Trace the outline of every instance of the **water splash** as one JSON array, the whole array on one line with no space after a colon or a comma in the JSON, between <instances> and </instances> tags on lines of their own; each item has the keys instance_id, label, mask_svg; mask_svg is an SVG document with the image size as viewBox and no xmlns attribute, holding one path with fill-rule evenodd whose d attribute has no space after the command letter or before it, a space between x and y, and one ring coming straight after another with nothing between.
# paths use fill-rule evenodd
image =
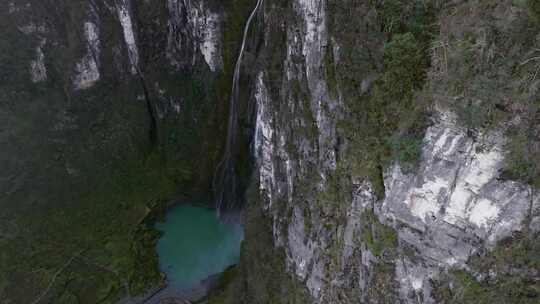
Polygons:
<instances>
[{"instance_id":1,"label":"water splash","mask_svg":"<svg viewBox=\"0 0 540 304\"><path fill-rule=\"evenodd\" d=\"M216 200L216 208L219 215L222 210L230 209L234 206L236 191L236 178L234 170L235 166L233 151L236 143L237 113L237 109L236 105L238 97L239 89L238 84L242 59L249 28L253 18L264 0L257 0L256 5L252 11L244 27L243 37L241 46L234 70L229 108L229 116L225 149L221 160L216 168L213 184Z\"/></svg>"}]
</instances>

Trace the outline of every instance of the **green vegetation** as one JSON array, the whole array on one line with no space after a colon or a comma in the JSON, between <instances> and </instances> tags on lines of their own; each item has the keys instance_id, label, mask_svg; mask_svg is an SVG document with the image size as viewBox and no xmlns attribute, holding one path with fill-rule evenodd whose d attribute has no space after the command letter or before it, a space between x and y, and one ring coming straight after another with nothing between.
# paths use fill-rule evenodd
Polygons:
<instances>
[{"instance_id":1,"label":"green vegetation","mask_svg":"<svg viewBox=\"0 0 540 304\"><path fill-rule=\"evenodd\" d=\"M381 92L381 102L391 104L400 104L405 108L409 108L413 97L413 92L421 87L426 72L420 68L424 59L419 43L411 31L406 33L394 35L391 41L385 44L383 55L385 70L381 78L381 88L391 89L390 90ZM388 106L392 109L392 106Z\"/></svg>"},{"instance_id":2,"label":"green vegetation","mask_svg":"<svg viewBox=\"0 0 540 304\"><path fill-rule=\"evenodd\" d=\"M413 4L405 4L399 1L384 1L381 18L386 32L391 34L389 41L385 43L383 50L383 58L384 68L382 74L374 85L372 96L368 104L373 123L378 123L380 143L379 141L383 161L401 161L404 167L410 166L414 167L420 157L420 150L425 128L427 124L427 111L430 101L417 94L422 88L426 79L426 73L430 63L427 48L432 38L429 34L436 30L433 26L435 10L431 5L418 2ZM399 19L394 13L400 11ZM408 10L410 15L406 16ZM399 10L395 9L400 6Z\"/></svg>"},{"instance_id":3,"label":"green vegetation","mask_svg":"<svg viewBox=\"0 0 540 304\"><path fill-rule=\"evenodd\" d=\"M455 14L447 10L441 18L443 22L440 38L435 44L437 63L432 79L431 94L435 94L455 108L465 124L472 129L488 128L507 118L512 104L525 104L530 102L534 95L523 91L531 84L526 78L534 64L521 64L533 54L536 41L530 37L535 37L538 29L526 15L526 11L508 1L473 1L456 7ZM501 12L508 13L515 10L516 14L500 22L491 22ZM507 55L505 56L496 56L495 51ZM452 24L464 24L461 26L449 26Z\"/></svg>"},{"instance_id":4,"label":"green vegetation","mask_svg":"<svg viewBox=\"0 0 540 304\"><path fill-rule=\"evenodd\" d=\"M235 281L238 277L238 273L239 271L238 266L231 266L221 274L218 282L216 287L213 289L208 297L208 304L221 304L234 303L234 296L230 289Z\"/></svg>"},{"instance_id":5,"label":"green vegetation","mask_svg":"<svg viewBox=\"0 0 540 304\"><path fill-rule=\"evenodd\" d=\"M376 109L381 112L375 112L375 120L381 124L380 136L385 139L380 143L383 153L383 160L392 161L396 160L401 162L404 166L416 164L420 157L420 151L427 119L427 105L420 97L416 97L414 93L422 88L425 78L426 70L428 66L425 62L424 56L421 52L422 47L410 31L404 34L396 34L390 42L385 45L383 54L385 69L379 80L375 85L372 98L370 102L374 110Z\"/></svg>"},{"instance_id":6,"label":"green vegetation","mask_svg":"<svg viewBox=\"0 0 540 304\"><path fill-rule=\"evenodd\" d=\"M540 188L540 152L535 140L533 140L535 124L528 124L526 131L518 127L509 131L509 141L506 146L507 152L505 169L502 174L503 177L514 180L518 180L531 185L538 189Z\"/></svg>"},{"instance_id":7,"label":"green vegetation","mask_svg":"<svg viewBox=\"0 0 540 304\"><path fill-rule=\"evenodd\" d=\"M422 93L430 64L429 47L436 31L435 18L438 9L436 1L371 1L362 4L351 1L341 4L329 2L329 10L332 17L329 22L329 27L340 46L340 56L333 75L332 71L333 59L327 54L326 64L327 76L336 75L336 84L331 77L329 87L339 89L349 111L339 124L339 129L351 144L348 148L344 161L354 175L368 178L375 187L377 196L383 197L384 188L382 180L382 168L395 161L400 162L404 170L411 170L415 168L420 158L421 146L425 130L429 122L429 107L432 100ZM345 23L338 21L349 17L350 22Z\"/></svg>"},{"instance_id":8,"label":"green vegetation","mask_svg":"<svg viewBox=\"0 0 540 304\"><path fill-rule=\"evenodd\" d=\"M335 64L333 44L329 43L325 52L324 63L325 74L325 78L327 82L330 94L332 98L337 98L338 87L338 83Z\"/></svg>"},{"instance_id":9,"label":"green vegetation","mask_svg":"<svg viewBox=\"0 0 540 304\"><path fill-rule=\"evenodd\" d=\"M55 280L45 298L53 300L66 294L80 296L90 303L94 301L111 302L117 301L119 295L140 293L150 286L157 284L163 279L157 268L157 257L154 251L154 246L159 234L148 225L152 215L151 210L158 210L162 199L171 197L176 187L164 162L158 157L149 157L142 164L136 159L125 158L119 167L115 167L118 163L113 162L86 182L95 186L90 192L82 185L61 194L71 196L63 207L37 210L24 217L17 217L14 225L20 228L15 239L0 239L3 250L3 257L0 261L0 266L5 272L7 281L5 295L8 299L17 298L31 300L37 297L38 293L46 290L49 283ZM73 261L55 277L56 271L73 256ZM23 279L26 289L25 294L18 294L22 283Z\"/></svg>"},{"instance_id":10,"label":"green vegetation","mask_svg":"<svg viewBox=\"0 0 540 304\"><path fill-rule=\"evenodd\" d=\"M365 211L362 215L362 232L361 239L372 252L374 255L379 257L384 254L389 255L394 255L398 244L397 241L397 233L393 228L380 223L375 215L372 211Z\"/></svg>"},{"instance_id":11,"label":"green vegetation","mask_svg":"<svg viewBox=\"0 0 540 304\"><path fill-rule=\"evenodd\" d=\"M503 173L503 177L522 181L536 186L540 185L540 161L537 156L539 140L535 133L538 127L539 99L537 87L538 83L538 49L540 45L536 38L540 28L535 20L527 15L536 15L539 7L538 1L471 1L457 6L452 10L445 10L440 18L441 22L441 34L432 47L434 65L429 76L429 87L426 93L436 97L443 104L456 112L461 123L469 129L469 135L474 137L496 129L507 130L506 159L506 167ZM508 17L500 19L501 14Z\"/></svg>"},{"instance_id":12,"label":"green vegetation","mask_svg":"<svg viewBox=\"0 0 540 304\"><path fill-rule=\"evenodd\" d=\"M536 21L540 21L540 2L539 2L535 0L526 0L527 4L527 6L533 17L534 19L535 17Z\"/></svg>"},{"instance_id":13,"label":"green vegetation","mask_svg":"<svg viewBox=\"0 0 540 304\"><path fill-rule=\"evenodd\" d=\"M166 5L140 7L136 11L151 24L140 31L141 41L151 41L157 44L140 43L141 66L144 70L151 100L162 114L159 121L160 145L152 148L148 139L149 120L146 105L138 98L144 94L139 79L131 78L120 53L115 53L123 38L115 14L103 14L100 21L102 44L101 80L91 89L80 91L72 90L73 67L84 53L80 21L88 3L83 1L63 2L40 1L35 8L8 15L7 3L2 5L0 25L7 33L0 43L0 63L5 69L0 70L0 139L5 147L0 153L4 170L0 174L3 195L0 200L4 212L0 217L0 303L31 303L42 295L42 303L113 303L127 295L137 295L162 282L154 247L159 234L151 226L172 198L209 198L211 179L221 144L220 114L216 109L220 104L216 91L216 76L203 68L180 72L167 70L162 42L156 35L166 35L166 23L158 22ZM28 65L35 57L35 49L40 37L21 34L17 27L28 18L39 21L42 15L48 16L47 43L44 47L48 79L41 83L31 84ZM179 113L172 109L172 100L181 106ZM51 19L49 13L61 15Z\"/></svg>"},{"instance_id":14,"label":"green vegetation","mask_svg":"<svg viewBox=\"0 0 540 304\"><path fill-rule=\"evenodd\" d=\"M436 289L436 299L441 302L448 303L471 303L489 304L493 303L516 304L538 303L540 299L540 284L533 273L540 268L540 241L532 236L515 236L514 238L503 241L491 252L484 257L475 257L471 262L474 268L484 276L480 281L464 270L453 270L446 279L452 282L444 284ZM485 273L488 269L493 270L493 275Z\"/></svg>"},{"instance_id":15,"label":"green vegetation","mask_svg":"<svg viewBox=\"0 0 540 304\"><path fill-rule=\"evenodd\" d=\"M363 212L361 219L362 226L360 239L377 258L377 262L375 262L369 272L368 285L368 299L378 299L385 303L393 303L397 301L396 291L398 290L398 283L395 278L395 260L397 256L398 240L396 231L391 227L380 223L376 215L370 210Z\"/></svg>"}]
</instances>

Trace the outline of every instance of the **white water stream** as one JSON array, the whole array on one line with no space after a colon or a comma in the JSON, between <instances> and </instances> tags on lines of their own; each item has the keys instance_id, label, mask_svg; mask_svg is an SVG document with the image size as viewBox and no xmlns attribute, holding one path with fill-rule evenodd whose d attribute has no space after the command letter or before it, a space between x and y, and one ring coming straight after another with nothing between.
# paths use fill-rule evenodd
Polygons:
<instances>
[{"instance_id":1,"label":"white water stream","mask_svg":"<svg viewBox=\"0 0 540 304\"><path fill-rule=\"evenodd\" d=\"M257 0L256 5L252 11L244 27L243 37L241 46L234 70L229 108L229 116L225 149L221 160L216 168L216 172L214 178L214 189L216 197L216 208L219 214L222 210L226 210L232 207L234 203L236 190L235 162L233 150L235 146L236 142L237 116L237 104L239 85L238 85L243 54L250 25L257 11L264 0ZM226 196L226 191L231 192L231 196L228 200Z\"/></svg>"}]
</instances>

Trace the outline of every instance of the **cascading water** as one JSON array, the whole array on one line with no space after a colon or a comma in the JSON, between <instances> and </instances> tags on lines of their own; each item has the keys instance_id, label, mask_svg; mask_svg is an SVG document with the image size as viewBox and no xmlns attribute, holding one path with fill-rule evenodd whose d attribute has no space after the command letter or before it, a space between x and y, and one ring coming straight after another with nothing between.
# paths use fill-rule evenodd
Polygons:
<instances>
[{"instance_id":1,"label":"cascading water","mask_svg":"<svg viewBox=\"0 0 540 304\"><path fill-rule=\"evenodd\" d=\"M235 146L236 142L237 112L236 105L239 91L238 84L241 64L246 41L250 25L253 18L264 0L257 0L256 5L252 11L245 25L244 29L242 42L235 66L233 77L229 108L229 116L225 149L221 160L216 168L213 184L216 200L216 207L218 214L223 210L227 210L232 208L236 199L236 189L235 162L233 150Z\"/></svg>"}]
</instances>

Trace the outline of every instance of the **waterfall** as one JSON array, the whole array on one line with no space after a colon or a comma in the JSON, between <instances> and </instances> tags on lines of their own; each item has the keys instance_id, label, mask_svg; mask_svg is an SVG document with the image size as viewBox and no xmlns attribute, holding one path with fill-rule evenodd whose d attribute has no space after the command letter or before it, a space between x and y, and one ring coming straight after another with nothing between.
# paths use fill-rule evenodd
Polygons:
<instances>
[{"instance_id":1,"label":"waterfall","mask_svg":"<svg viewBox=\"0 0 540 304\"><path fill-rule=\"evenodd\" d=\"M264 0L257 0L256 5L252 11L244 27L242 43L235 66L233 77L229 108L229 113L225 149L221 160L216 168L213 184L216 200L216 208L219 214L223 208L226 210L234 206L228 204L234 204L236 193L236 178L234 170L235 166L233 151L236 143L237 113L237 109L236 105L238 97L238 84L242 59L246 41L250 25L253 18ZM231 197L226 202L226 190L230 191ZM223 205L225 201L225 207Z\"/></svg>"}]
</instances>

